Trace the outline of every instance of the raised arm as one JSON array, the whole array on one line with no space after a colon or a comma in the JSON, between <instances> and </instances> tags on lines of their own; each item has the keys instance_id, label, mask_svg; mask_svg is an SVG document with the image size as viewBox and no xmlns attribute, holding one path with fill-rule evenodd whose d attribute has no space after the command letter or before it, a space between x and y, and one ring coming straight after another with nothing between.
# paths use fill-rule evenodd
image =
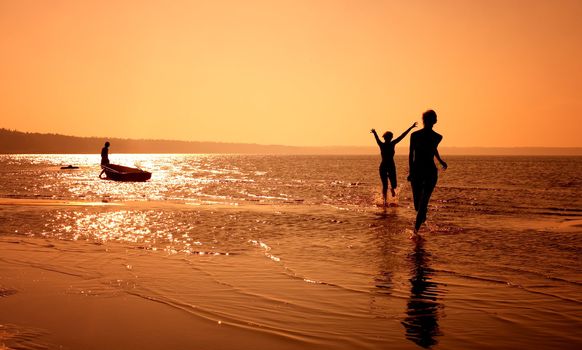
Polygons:
<instances>
[{"instance_id":1,"label":"raised arm","mask_svg":"<svg viewBox=\"0 0 582 350\"><path fill-rule=\"evenodd\" d=\"M414 122L412 126L410 127L399 136L399 137L392 141L393 144L396 144L400 142L413 128L417 126L417 122Z\"/></svg>"},{"instance_id":2,"label":"raised arm","mask_svg":"<svg viewBox=\"0 0 582 350\"><path fill-rule=\"evenodd\" d=\"M372 132L374 136L379 147L380 145L380 148L383 144L383 143L378 136L376 131L375 129L371 129L371 134Z\"/></svg>"}]
</instances>

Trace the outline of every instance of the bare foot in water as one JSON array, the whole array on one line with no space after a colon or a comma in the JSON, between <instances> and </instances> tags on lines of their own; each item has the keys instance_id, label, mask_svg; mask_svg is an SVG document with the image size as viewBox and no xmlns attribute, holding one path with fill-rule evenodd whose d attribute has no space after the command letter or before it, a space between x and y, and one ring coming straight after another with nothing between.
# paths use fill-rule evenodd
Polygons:
<instances>
[{"instance_id":1,"label":"bare foot in water","mask_svg":"<svg viewBox=\"0 0 582 350\"><path fill-rule=\"evenodd\" d=\"M392 187L390 190L391 190L392 197L395 197L396 196L395 191Z\"/></svg>"},{"instance_id":2,"label":"bare foot in water","mask_svg":"<svg viewBox=\"0 0 582 350\"><path fill-rule=\"evenodd\" d=\"M424 237L419 234L418 233L416 230L410 238L412 241L418 243L418 242L422 242L424 239Z\"/></svg>"}]
</instances>

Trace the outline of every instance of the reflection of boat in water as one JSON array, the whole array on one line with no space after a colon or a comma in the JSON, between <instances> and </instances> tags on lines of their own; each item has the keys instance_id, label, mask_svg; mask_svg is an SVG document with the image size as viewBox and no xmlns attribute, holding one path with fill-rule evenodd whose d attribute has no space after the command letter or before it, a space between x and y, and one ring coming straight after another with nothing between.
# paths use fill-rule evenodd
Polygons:
<instances>
[{"instance_id":1,"label":"reflection of boat in water","mask_svg":"<svg viewBox=\"0 0 582 350\"><path fill-rule=\"evenodd\" d=\"M116 181L142 182L150 179L152 174L149 172L136 168L127 167L119 165L114 164L110 164L106 165L100 165L103 170L99 177ZM106 177L102 177L103 173L105 173Z\"/></svg>"},{"instance_id":2,"label":"reflection of boat in water","mask_svg":"<svg viewBox=\"0 0 582 350\"><path fill-rule=\"evenodd\" d=\"M63 170L74 169L79 169L79 167L77 166L69 165L67 166L63 166L59 168Z\"/></svg>"}]
</instances>

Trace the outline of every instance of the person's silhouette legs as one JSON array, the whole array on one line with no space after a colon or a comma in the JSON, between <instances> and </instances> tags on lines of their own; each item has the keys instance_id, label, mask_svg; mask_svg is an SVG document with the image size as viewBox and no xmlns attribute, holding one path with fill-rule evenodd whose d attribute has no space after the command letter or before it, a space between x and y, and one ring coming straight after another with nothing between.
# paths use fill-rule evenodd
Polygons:
<instances>
[{"instance_id":1,"label":"person's silhouette legs","mask_svg":"<svg viewBox=\"0 0 582 350\"><path fill-rule=\"evenodd\" d=\"M412 180L413 197L415 208L417 215L415 225L415 233L419 230L421 225L426 221L426 217L428 208L428 204L433 191L436 185L437 181L437 175L426 178L420 179Z\"/></svg>"},{"instance_id":2,"label":"person's silhouette legs","mask_svg":"<svg viewBox=\"0 0 582 350\"><path fill-rule=\"evenodd\" d=\"M387 202L388 179L388 172L385 166L381 165L379 169L380 176L382 184L383 205L386 206Z\"/></svg>"}]
</instances>

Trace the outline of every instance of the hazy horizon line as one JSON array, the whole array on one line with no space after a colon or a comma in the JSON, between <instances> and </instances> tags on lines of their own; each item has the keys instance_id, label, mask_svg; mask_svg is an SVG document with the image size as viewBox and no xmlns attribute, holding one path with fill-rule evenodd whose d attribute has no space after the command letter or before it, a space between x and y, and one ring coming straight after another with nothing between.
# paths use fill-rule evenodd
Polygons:
<instances>
[{"instance_id":1,"label":"hazy horizon line","mask_svg":"<svg viewBox=\"0 0 582 350\"><path fill-rule=\"evenodd\" d=\"M314 146L303 146L276 144L263 144L247 142L215 141L201 141L166 139L128 138L93 136L78 136L55 133L48 133L21 131L14 129L0 128L0 137L10 133L12 137L57 137L76 141L110 141L122 143L145 143L151 148L155 142L161 151L156 152L128 151L128 149L118 149L115 153L198 153L196 152L168 152L160 149L165 148L173 148L177 146L187 147L200 146L234 147L241 146L255 148L256 153L263 153L269 149L275 153L288 153L299 154L303 152L313 154L320 150L327 154L341 154L340 150L349 154L373 154L378 153L376 144L367 146L359 145L336 145ZM474 155L480 154L487 155L582 155L582 147L529 146L440 146L442 153ZM212 150L208 153L255 153L248 149L241 151ZM407 148L405 144L396 147L396 154L404 154ZM14 152L7 152L1 147L0 154L19 154ZM3 142L0 138L0 146L4 146ZM66 154L72 152L56 152ZM25 151L24 154L32 154ZM45 152L39 154L51 154ZM130 147L126 145L124 148Z\"/></svg>"}]
</instances>

